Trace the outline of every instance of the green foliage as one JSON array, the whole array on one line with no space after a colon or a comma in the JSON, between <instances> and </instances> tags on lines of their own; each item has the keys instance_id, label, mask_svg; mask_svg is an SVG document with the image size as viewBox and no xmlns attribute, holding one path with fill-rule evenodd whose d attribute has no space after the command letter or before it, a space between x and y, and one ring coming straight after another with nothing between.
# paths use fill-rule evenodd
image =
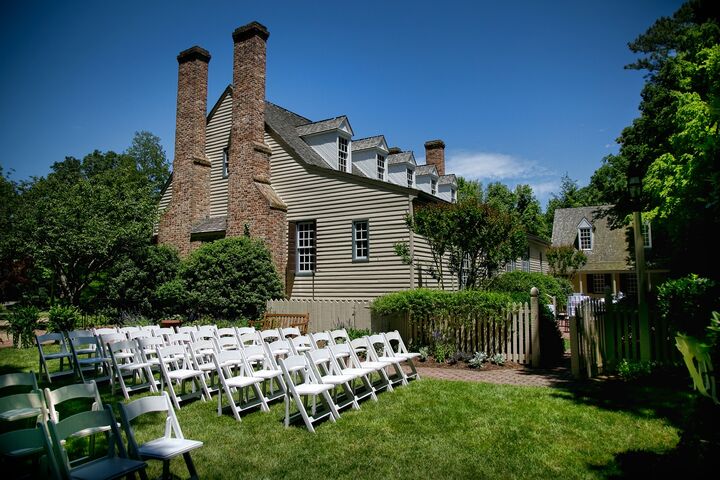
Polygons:
<instances>
[{"instance_id":1,"label":"green foliage","mask_svg":"<svg viewBox=\"0 0 720 480\"><path fill-rule=\"evenodd\" d=\"M497 353L490 358L490 362L495 364L499 366L503 366L505 364L506 360L506 356L500 353Z\"/></svg>"},{"instance_id":2,"label":"green foliage","mask_svg":"<svg viewBox=\"0 0 720 480\"><path fill-rule=\"evenodd\" d=\"M11 313L8 318L10 326L10 332L13 337L13 343L16 348L32 348L35 342L34 332L37 328L38 324L39 310L33 306L16 307Z\"/></svg>"},{"instance_id":3,"label":"green foliage","mask_svg":"<svg viewBox=\"0 0 720 480\"><path fill-rule=\"evenodd\" d=\"M350 339L351 340L352 340L366 336L370 335L371 333L372 332L368 329L361 329L349 328L346 330Z\"/></svg>"},{"instance_id":4,"label":"green foliage","mask_svg":"<svg viewBox=\"0 0 720 480\"><path fill-rule=\"evenodd\" d=\"M631 361L624 359L617 365L617 372L620 378L625 381L634 381L651 375L657 366L655 362L647 361Z\"/></svg>"},{"instance_id":5,"label":"green foliage","mask_svg":"<svg viewBox=\"0 0 720 480\"><path fill-rule=\"evenodd\" d=\"M571 179L567 173L561 178L561 188L559 194L553 193L547 207L545 215L547 224L552 227L555 210L561 208L571 208L597 205L599 203L604 203L595 194L595 189L588 187L580 188L575 180Z\"/></svg>"},{"instance_id":6,"label":"green foliage","mask_svg":"<svg viewBox=\"0 0 720 480\"><path fill-rule=\"evenodd\" d=\"M461 176L457 176L457 183L458 187L457 194L457 199L460 203L465 200L472 199L479 201L482 201L484 196L482 184L477 180L472 180L466 179Z\"/></svg>"},{"instance_id":7,"label":"green foliage","mask_svg":"<svg viewBox=\"0 0 720 480\"><path fill-rule=\"evenodd\" d=\"M144 177L148 179L153 197L159 201L162 190L170 176L170 166L159 137L147 131L140 131L135 133L131 146L127 149L125 153L134 159L136 163L137 169Z\"/></svg>"},{"instance_id":8,"label":"green foliage","mask_svg":"<svg viewBox=\"0 0 720 480\"><path fill-rule=\"evenodd\" d=\"M494 278L492 280L488 286L488 290L498 292L502 292L516 294L522 294L521 301L529 301L530 290L534 287L538 288L540 302L546 304L551 300L547 296L554 296L559 307L562 308L566 305L567 297L573 293L572 286L567 279L551 277L542 273L516 271L505 273Z\"/></svg>"},{"instance_id":9,"label":"green foliage","mask_svg":"<svg viewBox=\"0 0 720 480\"><path fill-rule=\"evenodd\" d=\"M49 310L48 330L52 332L65 332L74 330L80 318L80 313L76 307L56 305Z\"/></svg>"},{"instance_id":10,"label":"green foliage","mask_svg":"<svg viewBox=\"0 0 720 480\"><path fill-rule=\"evenodd\" d=\"M189 294L184 281L180 278L176 278L158 285L154 292L154 314L160 318L165 318L171 315L179 315L184 314L187 310Z\"/></svg>"},{"instance_id":11,"label":"green foliage","mask_svg":"<svg viewBox=\"0 0 720 480\"><path fill-rule=\"evenodd\" d=\"M178 284L176 277L180 267L180 259L175 249L160 245L148 245L134 253L121 259L110 268L105 286L107 297L109 304L119 312L131 312L150 317L164 314L181 312L186 296Z\"/></svg>"},{"instance_id":12,"label":"green foliage","mask_svg":"<svg viewBox=\"0 0 720 480\"><path fill-rule=\"evenodd\" d=\"M479 368L477 369L483 368L483 364L488 360L487 354L483 352L476 352L468 362L468 365L472 368Z\"/></svg>"},{"instance_id":13,"label":"green foliage","mask_svg":"<svg viewBox=\"0 0 720 480\"><path fill-rule=\"evenodd\" d=\"M587 263L587 257L585 253L578 250L571 245L550 246L546 252L546 256L552 275L558 277L564 277L572 280L577 271Z\"/></svg>"},{"instance_id":14,"label":"green foliage","mask_svg":"<svg viewBox=\"0 0 720 480\"><path fill-rule=\"evenodd\" d=\"M658 286L658 309L663 318L669 321L674 331L680 332L700 338L704 338L712 310L720 310L720 286L717 282L692 274L685 277L668 280Z\"/></svg>"},{"instance_id":15,"label":"green foliage","mask_svg":"<svg viewBox=\"0 0 720 480\"><path fill-rule=\"evenodd\" d=\"M434 360L439 363L443 363L449 360L455 353L456 349L452 343L448 338L443 335L439 335L436 339L434 344L432 348Z\"/></svg>"},{"instance_id":16,"label":"green foliage","mask_svg":"<svg viewBox=\"0 0 720 480\"><path fill-rule=\"evenodd\" d=\"M239 237L219 240L204 244L190 255L181 265L179 276L186 286L188 293L188 305L194 315L209 315L215 318L241 318L257 319L264 313L266 300L283 297L283 286L276 272L269 252L262 241L248 237Z\"/></svg>"},{"instance_id":17,"label":"green foliage","mask_svg":"<svg viewBox=\"0 0 720 480\"><path fill-rule=\"evenodd\" d=\"M423 346L418 349L419 357L420 361L423 362L427 361L428 358L430 354L430 350L428 346Z\"/></svg>"},{"instance_id":18,"label":"green foliage","mask_svg":"<svg viewBox=\"0 0 720 480\"><path fill-rule=\"evenodd\" d=\"M489 204L498 209L516 217L524 229L527 234L535 235L544 239L550 239L551 228L542 212L541 206L534 194L531 187L526 184L521 184L516 186L513 192L505 185L498 182L493 182L488 185L485 195L485 201Z\"/></svg>"}]
</instances>

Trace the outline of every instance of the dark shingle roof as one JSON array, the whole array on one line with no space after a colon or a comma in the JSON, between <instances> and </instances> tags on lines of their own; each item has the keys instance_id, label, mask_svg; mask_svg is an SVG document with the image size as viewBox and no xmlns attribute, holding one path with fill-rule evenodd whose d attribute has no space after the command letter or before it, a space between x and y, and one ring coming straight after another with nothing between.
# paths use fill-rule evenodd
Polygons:
<instances>
[{"instance_id":1,"label":"dark shingle roof","mask_svg":"<svg viewBox=\"0 0 720 480\"><path fill-rule=\"evenodd\" d=\"M392 165L397 164L406 163L410 164L414 166L416 165L413 152L412 151L403 152L389 155L387 158L388 165Z\"/></svg>"},{"instance_id":2,"label":"dark shingle roof","mask_svg":"<svg viewBox=\"0 0 720 480\"><path fill-rule=\"evenodd\" d=\"M416 168L416 176L433 175L438 176L438 174L437 169L435 165L418 165Z\"/></svg>"},{"instance_id":3,"label":"dark shingle roof","mask_svg":"<svg viewBox=\"0 0 720 480\"><path fill-rule=\"evenodd\" d=\"M552 238L552 246L571 245L578 249L578 226L584 218L593 226L593 248L589 251L584 251L588 259L587 263L580 271L607 271L630 270L628 263L628 256L627 229L610 229L606 218L598 216L612 207L610 205L557 209L554 216Z\"/></svg>"},{"instance_id":4,"label":"dark shingle roof","mask_svg":"<svg viewBox=\"0 0 720 480\"><path fill-rule=\"evenodd\" d=\"M339 128L345 122L347 124L351 134L353 133L348 120L346 116L341 116L316 122L308 123L304 125L300 125L296 127L298 135L303 136L334 130Z\"/></svg>"},{"instance_id":5,"label":"dark shingle roof","mask_svg":"<svg viewBox=\"0 0 720 480\"><path fill-rule=\"evenodd\" d=\"M353 140L352 145L352 151L356 151L361 150L373 148L382 148L384 141L384 135L378 135L361 139Z\"/></svg>"},{"instance_id":6,"label":"dark shingle roof","mask_svg":"<svg viewBox=\"0 0 720 480\"><path fill-rule=\"evenodd\" d=\"M444 184L448 184L453 186L457 186L457 179L455 174L446 174L448 175L443 175L439 177L438 184L440 185Z\"/></svg>"},{"instance_id":7,"label":"dark shingle roof","mask_svg":"<svg viewBox=\"0 0 720 480\"><path fill-rule=\"evenodd\" d=\"M331 169L332 167L318 154L299 137L295 127L303 123L307 123L307 119L301 116L280 107L270 102L266 102L265 115L265 122L271 130L277 134L288 149L298 157L307 163L316 166Z\"/></svg>"}]
</instances>

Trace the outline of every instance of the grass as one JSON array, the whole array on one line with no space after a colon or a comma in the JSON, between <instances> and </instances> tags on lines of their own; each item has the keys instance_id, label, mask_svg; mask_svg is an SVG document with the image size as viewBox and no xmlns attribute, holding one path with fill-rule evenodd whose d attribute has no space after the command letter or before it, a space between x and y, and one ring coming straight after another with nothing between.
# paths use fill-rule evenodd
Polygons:
<instances>
[{"instance_id":1,"label":"grass","mask_svg":"<svg viewBox=\"0 0 720 480\"><path fill-rule=\"evenodd\" d=\"M638 452L658 458L671 454L680 441L682 431L673 415L689 399L686 394L656 388L640 393L634 402L625 397L633 392L610 391L610 397L603 397L603 390L569 391L548 388L520 387L423 379L393 393L379 394L379 402L365 401L359 411L344 411L337 424L326 422L320 425L314 435L299 427L283 428L283 404L275 403L268 414L258 411L245 414L241 423L227 415L216 417L216 400L188 404L177 412L185 437L203 441L206 445L192 454L201 478L528 478L602 478L621 475L628 470L627 458ZM37 369L36 351L1 349L0 354L0 371ZM137 426L136 433L140 440L160 436L161 426L156 422L145 422ZM173 460L172 471L187 478L187 471L181 459ZM103 387L103 401L113 405L122 400L120 396L113 398L108 387ZM159 462L151 462L150 477L161 473Z\"/></svg>"}]
</instances>

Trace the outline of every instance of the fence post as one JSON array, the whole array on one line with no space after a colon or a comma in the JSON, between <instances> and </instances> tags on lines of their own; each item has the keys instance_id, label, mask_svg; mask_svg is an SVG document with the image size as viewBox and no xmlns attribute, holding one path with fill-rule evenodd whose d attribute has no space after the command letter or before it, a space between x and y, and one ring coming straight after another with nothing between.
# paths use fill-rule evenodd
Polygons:
<instances>
[{"instance_id":1,"label":"fence post","mask_svg":"<svg viewBox=\"0 0 720 480\"><path fill-rule=\"evenodd\" d=\"M577 316L575 315L569 317L571 352L571 371L574 378L581 378L580 369L580 357L578 335ZM574 313L577 314L577 308Z\"/></svg>"},{"instance_id":2,"label":"fence post","mask_svg":"<svg viewBox=\"0 0 720 480\"><path fill-rule=\"evenodd\" d=\"M531 346L532 350L531 365L533 367L539 367L540 363L540 343L539 320L539 298L538 300L539 291L536 287L532 287L530 292L531 296Z\"/></svg>"}]
</instances>

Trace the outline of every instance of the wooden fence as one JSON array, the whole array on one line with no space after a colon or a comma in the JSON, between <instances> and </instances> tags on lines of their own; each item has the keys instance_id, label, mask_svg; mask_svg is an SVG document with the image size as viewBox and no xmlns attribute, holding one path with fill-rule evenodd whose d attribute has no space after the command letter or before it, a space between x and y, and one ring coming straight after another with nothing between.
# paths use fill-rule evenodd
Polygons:
<instances>
[{"instance_id":1,"label":"wooden fence","mask_svg":"<svg viewBox=\"0 0 720 480\"><path fill-rule=\"evenodd\" d=\"M267 302L267 311L274 313L310 313L309 331L312 332L345 327L345 328L368 329L374 332L398 330L405 342L432 344L433 335L444 335L460 351L472 354L479 351L491 354L502 353L508 361L536 366L540 363L539 312L537 289L533 289L530 303L510 305L500 319L476 318L463 322L432 319L425 322L411 321L407 315L380 316L372 314L368 300L305 299L273 300Z\"/></svg>"},{"instance_id":2,"label":"wooden fence","mask_svg":"<svg viewBox=\"0 0 720 480\"><path fill-rule=\"evenodd\" d=\"M648 311L641 315L637 308L613 304L609 296L604 299L591 299L583 301L576 309L576 315L570 318L571 364L573 376L591 378L597 375L613 371L622 360L635 361L655 361L663 363L678 361L679 357L668 323L653 311Z\"/></svg>"}]
</instances>

